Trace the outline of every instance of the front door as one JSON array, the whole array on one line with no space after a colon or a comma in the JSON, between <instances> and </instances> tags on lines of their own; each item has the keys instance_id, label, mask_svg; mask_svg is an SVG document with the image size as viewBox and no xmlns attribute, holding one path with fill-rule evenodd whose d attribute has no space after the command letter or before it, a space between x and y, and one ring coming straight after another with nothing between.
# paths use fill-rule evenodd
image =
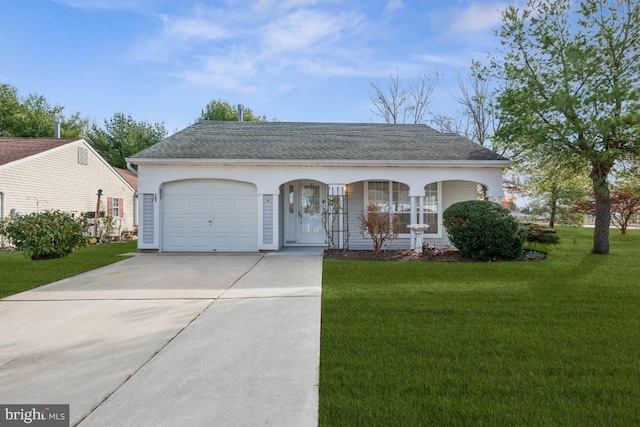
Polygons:
<instances>
[{"instance_id":1,"label":"front door","mask_svg":"<svg viewBox=\"0 0 640 427\"><path fill-rule=\"evenodd\" d=\"M325 239L322 222L322 202L325 198L326 186L318 182L312 181L293 181L284 186L285 191L284 204L284 224L285 244L314 245L321 245L325 243Z\"/></svg>"},{"instance_id":2,"label":"front door","mask_svg":"<svg viewBox=\"0 0 640 427\"><path fill-rule=\"evenodd\" d=\"M298 204L299 228L299 243L304 244L323 244L325 241L322 220L322 201L324 197L324 185L317 182L309 181L301 181L298 186L299 190Z\"/></svg>"}]
</instances>

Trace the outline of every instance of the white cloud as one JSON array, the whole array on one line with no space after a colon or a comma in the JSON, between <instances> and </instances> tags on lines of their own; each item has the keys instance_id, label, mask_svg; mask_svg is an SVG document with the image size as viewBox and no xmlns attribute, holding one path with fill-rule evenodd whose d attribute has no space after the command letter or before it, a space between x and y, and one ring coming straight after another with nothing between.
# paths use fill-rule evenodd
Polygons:
<instances>
[{"instance_id":1,"label":"white cloud","mask_svg":"<svg viewBox=\"0 0 640 427\"><path fill-rule=\"evenodd\" d=\"M229 33L227 29L223 28L208 20L197 18L192 18L172 20L164 17L165 24L163 32L165 37L170 38L176 37L184 41L201 40L219 40L228 37Z\"/></svg>"},{"instance_id":2,"label":"white cloud","mask_svg":"<svg viewBox=\"0 0 640 427\"><path fill-rule=\"evenodd\" d=\"M470 65L470 58L467 52L463 52L459 54L424 54L419 57L420 60L426 63L436 66L459 67L464 67Z\"/></svg>"},{"instance_id":3,"label":"white cloud","mask_svg":"<svg viewBox=\"0 0 640 427\"><path fill-rule=\"evenodd\" d=\"M341 38L343 32L352 30L359 22L359 17L350 14L338 15L331 15L319 11L307 10L301 10L292 13L266 26L262 35L266 49L275 50L302 51L303 55L307 49L317 49L319 45L325 45Z\"/></svg>"},{"instance_id":4,"label":"white cloud","mask_svg":"<svg viewBox=\"0 0 640 427\"><path fill-rule=\"evenodd\" d=\"M385 10L387 13L391 13L401 9L405 7L404 6L403 0L389 0L387 3Z\"/></svg>"},{"instance_id":5,"label":"white cloud","mask_svg":"<svg viewBox=\"0 0 640 427\"><path fill-rule=\"evenodd\" d=\"M452 20L449 26L449 31L453 33L458 33L481 32L489 29L500 23L501 19L500 11L505 9L508 4L500 2L485 4L472 4L464 9L460 10L455 10L452 14Z\"/></svg>"},{"instance_id":6,"label":"white cloud","mask_svg":"<svg viewBox=\"0 0 640 427\"><path fill-rule=\"evenodd\" d=\"M133 55L136 60L164 62L172 69L169 74L180 78L190 84L222 90L233 90L244 93L255 93L269 87L283 89L290 88L300 80L308 77L362 75L364 67L356 63L351 49L362 44L359 36L367 37L363 15L340 9L335 12L315 7L306 7L284 11L261 13L244 10L216 9L199 6L180 16L167 15L160 17L162 25L157 33L147 35L134 49ZM313 0L290 0L289 5L302 6L318 2ZM368 54L368 49L363 48L358 51L362 55Z\"/></svg>"}]
</instances>

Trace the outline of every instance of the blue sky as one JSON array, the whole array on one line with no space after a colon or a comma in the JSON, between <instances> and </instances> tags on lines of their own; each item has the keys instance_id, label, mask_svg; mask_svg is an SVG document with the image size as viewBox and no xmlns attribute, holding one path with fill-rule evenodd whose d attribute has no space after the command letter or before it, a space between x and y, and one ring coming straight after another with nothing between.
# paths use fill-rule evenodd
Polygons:
<instances>
[{"instance_id":1,"label":"blue sky","mask_svg":"<svg viewBox=\"0 0 640 427\"><path fill-rule=\"evenodd\" d=\"M129 113L137 120L164 121L170 133L193 123L209 100L222 99L234 104L242 103L256 114L281 121L343 122L379 122L369 98L371 82L385 84L392 73L406 80L424 74L440 74L431 112L454 114L457 107L451 96L457 93L457 75L467 73L472 59L482 60L500 44L494 33L500 22L499 10L507 6L505 2L489 0L230 0L217 1L167 0L1 0L0 5L0 81L17 87L21 95L36 93L43 95L52 103L65 106L66 116L77 111L100 125L115 112Z\"/></svg>"}]
</instances>

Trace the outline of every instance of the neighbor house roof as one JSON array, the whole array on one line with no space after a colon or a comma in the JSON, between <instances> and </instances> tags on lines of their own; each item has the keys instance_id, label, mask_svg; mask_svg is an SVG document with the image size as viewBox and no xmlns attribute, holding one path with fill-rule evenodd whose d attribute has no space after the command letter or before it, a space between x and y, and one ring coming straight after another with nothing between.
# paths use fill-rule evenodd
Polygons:
<instances>
[{"instance_id":1,"label":"neighbor house roof","mask_svg":"<svg viewBox=\"0 0 640 427\"><path fill-rule=\"evenodd\" d=\"M130 185L133 189L137 191L138 187L138 176L129 170L115 167L112 168Z\"/></svg>"},{"instance_id":2,"label":"neighbor house roof","mask_svg":"<svg viewBox=\"0 0 640 427\"><path fill-rule=\"evenodd\" d=\"M230 122L212 121L200 121L140 152L130 158L135 163L156 160L180 159L293 160L309 161L313 160L368 161L509 161L506 158L459 135L439 132L425 125L355 123Z\"/></svg>"},{"instance_id":3,"label":"neighbor house roof","mask_svg":"<svg viewBox=\"0 0 640 427\"><path fill-rule=\"evenodd\" d=\"M2 165L31 156L71 143L78 139L33 138L22 138L0 137L0 165Z\"/></svg>"}]
</instances>

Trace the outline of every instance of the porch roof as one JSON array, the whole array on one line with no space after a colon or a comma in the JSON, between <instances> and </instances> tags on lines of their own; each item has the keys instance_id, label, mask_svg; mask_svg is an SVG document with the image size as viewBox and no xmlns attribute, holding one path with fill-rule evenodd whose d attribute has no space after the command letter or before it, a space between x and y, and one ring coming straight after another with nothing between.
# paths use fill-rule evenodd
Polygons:
<instances>
[{"instance_id":1,"label":"porch roof","mask_svg":"<svg viewBox=\"0 0 640 427\"><path fill-rule=\"evenodd\" d=\"M131 157L129 161L145 163L152 160L189 159L201 159L310 161L314 160L357 161L479 161L502 161L509 163L508 159L457 134L441 133L426 125L355 123L322 123L201 121L184 129Z\"/></svg>"}]
</instances>

